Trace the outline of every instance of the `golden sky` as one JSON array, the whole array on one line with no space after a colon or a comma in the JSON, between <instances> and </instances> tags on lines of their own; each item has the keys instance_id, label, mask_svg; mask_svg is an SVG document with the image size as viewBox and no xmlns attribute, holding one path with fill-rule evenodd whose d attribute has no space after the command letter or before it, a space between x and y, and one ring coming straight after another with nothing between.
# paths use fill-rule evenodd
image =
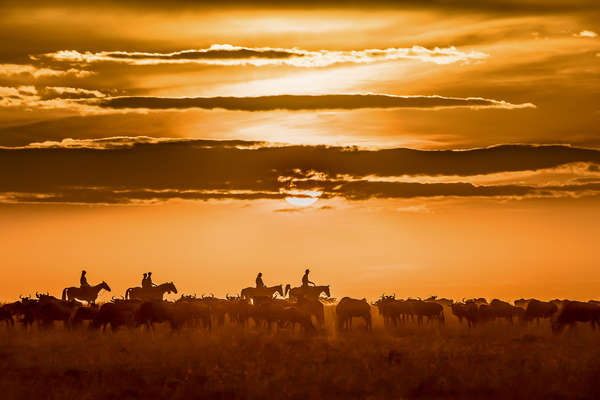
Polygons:
<instances>
[{"instance_id":1,"label":"golden sky","mask_svg":"<svg viewBox=\"0 0 600 400\"><path fill-rule=\"evenodd\" d=\"M0 21L0 236L3 252L0 301L44 290L55 294L76 282L83 266L91 283L106 279L117 296L138 283L143 272L152 271L156 282L172 280L183 293L232 294L253 283L256 272L263 272L266 284L297 283L308 264L315 282L332 285L333 296L375 297L384 292L400 296L594 298L600 289L598 242L600 227L600 3L592 0L388 1L306 2L240 1L205 2L191 1L38 1L0 2L4 14Z\"/></svg>"}]
</instances>

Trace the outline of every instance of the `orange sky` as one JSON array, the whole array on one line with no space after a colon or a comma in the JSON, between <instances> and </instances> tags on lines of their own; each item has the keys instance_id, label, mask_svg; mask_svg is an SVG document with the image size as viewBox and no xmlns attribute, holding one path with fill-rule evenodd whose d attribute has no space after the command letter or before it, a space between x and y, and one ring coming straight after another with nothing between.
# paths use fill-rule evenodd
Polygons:
<instances>
[{"instance_id":1,"label":"orange sky","mask_svg":"<svg viewBox=\"0 0 600 400\"><path fill-rule=\"evenodd\" d=\"M6 17L0 20L0 236L3 246L1 301L45 290L57 295L63 287L75 284L84 265L91 283L106 279L116 296L140 282L142 272L153 270L155 282L172 280L183 293L236 293L262 270L266 283L296 283L308 264L316 282L332 285L334 296L376 297L383 292L400 296L594 298L600 290L598 241L600 178L600 6L594 1L436 1L313 2L225 1L216 6L202 2L104 1L95 3L33 0L2 5Z\"/></svg>"}]
</instances>

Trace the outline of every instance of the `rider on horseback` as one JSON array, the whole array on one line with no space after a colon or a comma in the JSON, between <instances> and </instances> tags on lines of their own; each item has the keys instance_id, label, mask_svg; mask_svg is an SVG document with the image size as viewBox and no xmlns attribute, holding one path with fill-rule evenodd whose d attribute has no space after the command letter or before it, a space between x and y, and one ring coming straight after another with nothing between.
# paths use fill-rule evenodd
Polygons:
<instances>
[{"instance_id":1,"label":"rider on horseback","mask_svg":"<svg viewBox=\"0 0 600 400\"><path fill-rule=\"evenodd\" d=\"M86 274L86 270L82 270L80 280L80 287L90 287L89 283L87 281Z\"/></svg>"},{"instance_id":2,"label":"rider on horseback","mask_svg":"<svg viewBox=\"0 0 600 400\"><path fill-rule=\"evenodd\" d=\"M143 278L141 283L141 287L144 288L148 287L147 286L147 273L143 273Z\"/></svg>"},{"instance_id":3,"label":"rider on horseback","mask_svg":"<svg viewBox=\"0 0 600 400\"><path fill-rule=\"evenodd\" d=\"M147 287L149 287L149 288L157 286L157 285L152 282L152 277L151 279L152 272L148 272L147 275L146 281L147 283Z\"/></svg>"},{"instance_id":4,"label":"rider on horseback","mask_svg":"<svg viewBox=\"0 0 600 400\"><path fill-rule=\"evenodd\" d=\"M308 269L306 269L304 274L302 278L302 285L303 287L307 287L310 283L311 284L314 286L316 286L317 285L313 282L309 280L309 276L310 270Z\"/></svg>"},{"instance_id":5,"label":"rider on horseback","mask_svg":"<svg viewBox=\"0 0 600 400\"><path fill-rule=\"evenodd\" d=\"M256 278L256 287L259 288L263 288L265 287L264 283L262 279L262 272L259 272Z\"/></svg>"}]
</instances>

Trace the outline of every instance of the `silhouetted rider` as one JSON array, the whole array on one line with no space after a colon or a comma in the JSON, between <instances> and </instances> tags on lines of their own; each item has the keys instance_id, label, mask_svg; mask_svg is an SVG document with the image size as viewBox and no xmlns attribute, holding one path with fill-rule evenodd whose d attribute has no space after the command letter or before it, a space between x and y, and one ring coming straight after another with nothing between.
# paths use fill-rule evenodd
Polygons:
<instances>
[{"instance_id":1,"label":"silhouetted rider","mask_svg":"<svg viewBox=\"0 0 600 400\"><path fill-rule=\"evenodd\" d=\"M310 283L311 284L316 287L315 283L309 280L309 276L310 270L308 269L306 269L304 274L302 278L302 285L303 287L307 287Z\"/></svg>"},{"instance_id":2,"label":"silhouetted rider","mask_svg":"<svg viewBox=\"0 0 600 400\"><path fill-rule=\"evenodd\" d=\"M147 273L143 273L143 278L141 284L142 288L146 288L148 285L147 277Z\"/></svg>"},{"instance_id":3,"label":"silhouetted rider","mask_svg":"<svg viewBox=\"0 0 600 400\"><path fill-rule=\"evenodd\" d=\"M256 278L256 287L259 288L263 288L265 287L264 283L262 279L262 274L263 273L259 272Z\"/></svg>"},{"instance_id":4,"label":"silhouetted rider","mask_svg":"<svg viewBox=\"0 0 600 400\"><path fill-rule=\"evenodd\" d=\"M150 288L156 286L152 281L151 274L152 276L152 272L148 272L146 282L147 280L147 286Z\"/></svg>"},{"instance_id":5,"label":"silhouetted rider","mask_svg":"<svg viewBox=\"0 0 600 400\"><path fill-rule=\"evenodd\" d=\"M80 280L80 287L88 287L90 286L87 281L86 274L86 270L82 270Z\"/></svg>"}]
</instances>

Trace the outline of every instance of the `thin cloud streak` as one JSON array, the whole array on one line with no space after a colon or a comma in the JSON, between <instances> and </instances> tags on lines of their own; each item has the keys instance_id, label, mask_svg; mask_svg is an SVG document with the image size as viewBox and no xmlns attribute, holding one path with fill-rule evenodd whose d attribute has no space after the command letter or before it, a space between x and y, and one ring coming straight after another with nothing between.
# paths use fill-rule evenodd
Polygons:
<instances>
[{"instance_id":1,"label":"thin cloud streak","mask_svg":"<svg viewBox=\"0 0 600 400\"><path fill-rule=\"evenodd\" d=\"M476 97L460 98L435 95L429 96L402 96L386 94L337 94L315 95L280 95L249 97L202 97L180 98L148 97L116 97L100 101L98 105L105 108L120 109L188 109L192 108L207 109L221 109L237 111L263 111L286 110L294 111L305 110L347 110L371 108L415 108L422 109L455 108L465 107L474 109L485 108L512 109L537 108L531 103L513 104L505 101Z\"/></svg>"},{"instance_id":2,"label":"thin cloud streak","mask_svg":"<svg viewBox=\"0 0 600 400\"><path fill-rule=\"evenodd\" d=\"M482 60L488 57L486 53L475 51L464 52L452 47L430 49L420 46L405 48L370 49L346 51L337 51L327 50L311 51L295 48L245 47L226 44L215 44L207 48L186 50L167 53L137 52L120 51L82 52L74 50L63 50L32 57L36 59L43 57L62 62L88 64L100 62L112 62L133 65L188 64L195 64L229 66L242 66L246 65L257 66L282 65L307 68L316 67L325 67L341 63L369 63L402 60L411 60L441 64Z\"/></svg>"},{"instance_id":3,"label":"thin cloud streak","mask_svg":"<svg viewBox=\"0 0 600 400\"><path fill-rule=\"evenodd\" d=\"M588 30L584 30L572 36L578 37L587 38L594 38L598 37L598 34L596 32Z\"/></svg>"},{"instance_id":4,"label":"thin cloud streak","mask_svg":"<svg viewBox=\"0 0 600 400\"><path fill-rule=\"evenodd\" d=\"M0 76L9 76L9 77L21 75L28 75L34 78L47 77L57 77L72 76L78 78L83 78L91 76L96 73L92 71L72 68L65 70L60 70L44 67L39 67L28 64L0 64Z\"/></svg>"},{"instance_id":5,"label":"thin cloud streak","mask_svg":"<svg viewBox=\"0 0 600 400\"><path fill-rule=\"evenodd\" d=\"M52 87L19 86L15 87L0 87L0 107L18 107L30 109L57 110L68 110L81 114L90 114L156 110L211 109L221 109L233 111L265 111L286 110L291 111L324 110L390 109L401 108L426 109L460 108L485 109L489 108L511 110L515 109L536 108L532 103L513 104L505 101L478 97L457 98L436 95L426 96L402 96L386 94L336 94L314 95L276 95L249 97L201 97L179 98L151 97L111 97L102 91L67 87Z\"/></svg>"}]
</instances>

